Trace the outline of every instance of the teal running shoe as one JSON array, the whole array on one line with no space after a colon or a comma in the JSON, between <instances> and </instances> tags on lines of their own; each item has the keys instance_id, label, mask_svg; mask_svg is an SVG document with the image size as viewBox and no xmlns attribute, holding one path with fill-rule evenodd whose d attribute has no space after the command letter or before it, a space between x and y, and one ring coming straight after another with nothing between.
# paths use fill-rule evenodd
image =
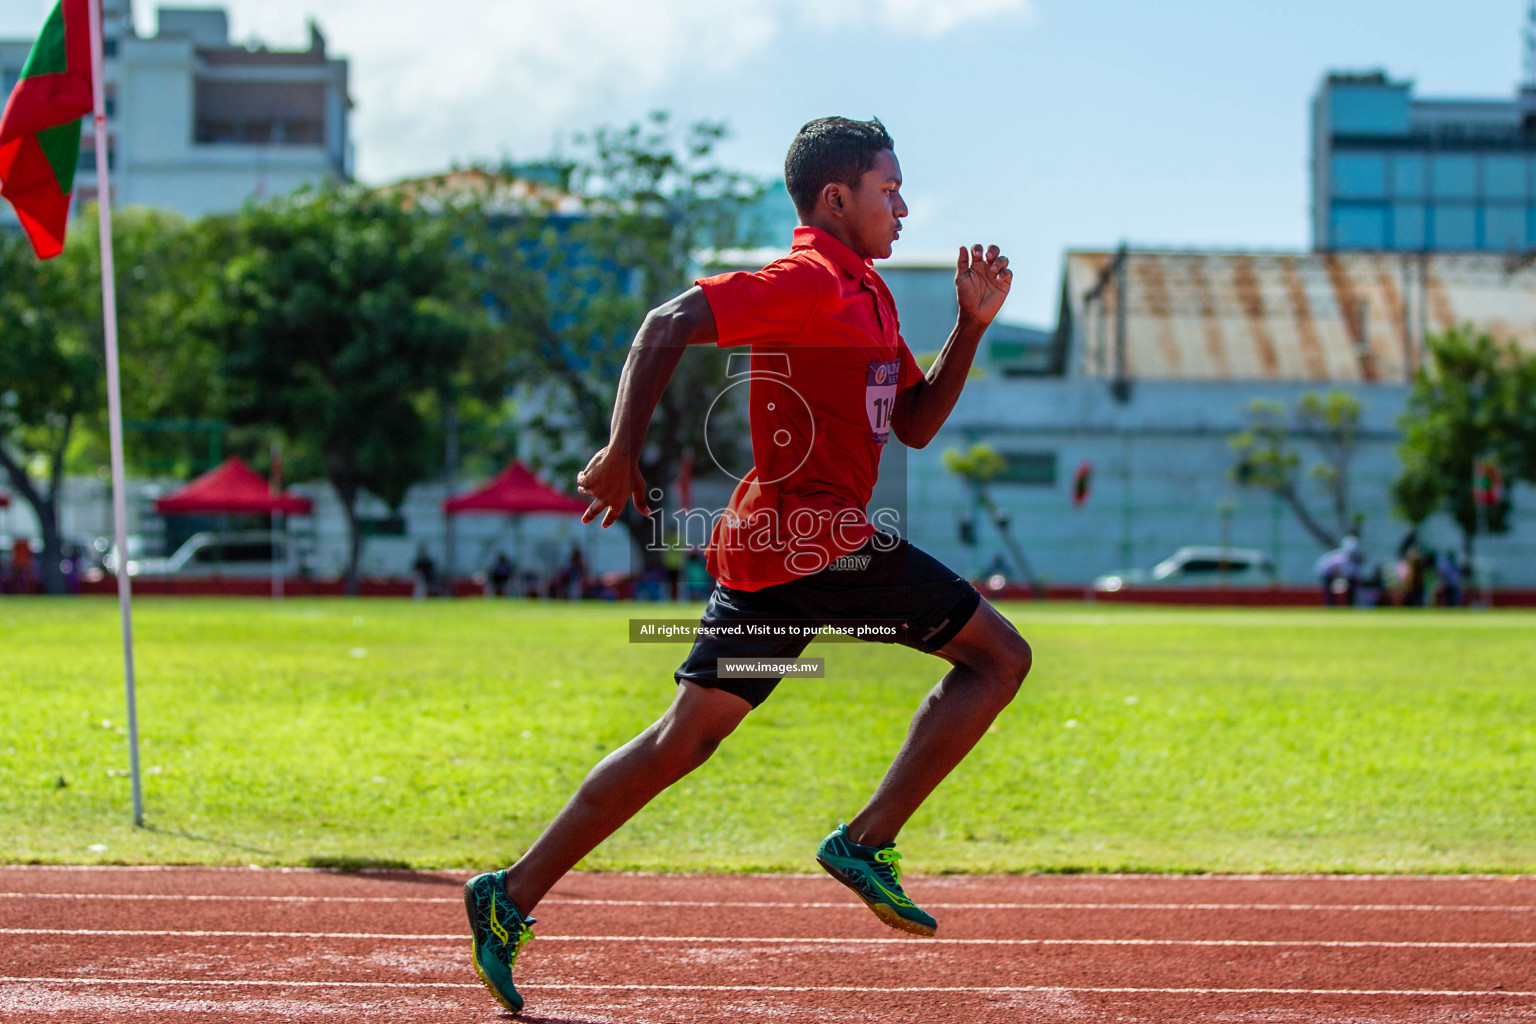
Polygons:
<instances>
[{"instance_id":1,"label":"teal running shoe","mask_svg":"<svg viewBox=\"0 0 1536 1024\"><path fill-rule=\"evenodd\" d=\"M534 937L531 927L536 919L523 916L506 896L503 871L474 876L464 886L465 905L472 933L472 950L475 970L480 979L500 1004L515 1014L523 1008L524 1000L514 987L512 973L519 953Z\"/></svg>"},{"instance_id":2,"label":"teal running shoe","mask_svg":"<svg viewBox=\"0 0 1536 1024\"><path fill-rule=\"evenodd\" d=\"M822 841L817 850L816 859L827 872L858 895L885 924L896 929L923 936L935 936L937 924L934 918L916 906L906 895L899 881L901 856L894 848L894 843L877 846L860 845L847 837L847 824L840 824L836 830Z\"/></svg>"}]
</instances>

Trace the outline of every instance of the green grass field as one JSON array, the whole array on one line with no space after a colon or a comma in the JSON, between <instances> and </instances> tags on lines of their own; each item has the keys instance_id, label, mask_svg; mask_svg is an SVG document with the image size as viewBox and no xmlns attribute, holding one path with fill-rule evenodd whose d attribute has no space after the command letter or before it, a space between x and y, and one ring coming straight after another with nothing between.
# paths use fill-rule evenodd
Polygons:
<instances>
[{"instance_id":1,"label":"green grass field","mask_svg":"<svg viewBox=\"0 0 1536 1024\"><path fill-rule=\"evenodd\" d=\"M628 617L687 616L696 608L465 602L143 600L135 616L148 829L131 828L116 603L0 598L0 861L467 867L508 863L533 837L596 760L663 710L685 645L627 643ZM1035 669L1018 701L902 834L907 866L918 871L1536 871L1536 615L1512 613L1176 610L1017 604L1006 609L1036 649ZM806 871L817 839L859 807L902 738L911 710L936 679L942 663L898 647L817 644L809 653L828 657L828 679L785 683L704 768L655 803L586 862L593 869Z\"/></svg>"}]
</instances>

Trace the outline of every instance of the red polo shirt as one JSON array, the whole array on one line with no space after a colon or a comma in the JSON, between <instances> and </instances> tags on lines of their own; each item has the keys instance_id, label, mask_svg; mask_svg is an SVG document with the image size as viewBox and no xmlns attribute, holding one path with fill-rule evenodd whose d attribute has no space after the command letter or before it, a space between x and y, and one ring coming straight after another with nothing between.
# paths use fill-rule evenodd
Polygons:
<instances>
[{"instance_id":1,"label":"red polo shirt","mask_svg":"<svg viewBox=\"0 0 1536 1024\"><path fill-rule=\"evenodd\" d=\"M821 228L797 227L791 253L755 273L734 272L698 281L715 317L720 347L751 345L749 415L754 466L737 484L726 512L716 523L707 554L708 569L725 587L754 591L821 570L833 559L857 549L875 532L867 512L897 393L920 382L924 376L901 336L892 294L870 264ZM880 523L894 530L906 524Z\"/></svg>"}]
</instances>

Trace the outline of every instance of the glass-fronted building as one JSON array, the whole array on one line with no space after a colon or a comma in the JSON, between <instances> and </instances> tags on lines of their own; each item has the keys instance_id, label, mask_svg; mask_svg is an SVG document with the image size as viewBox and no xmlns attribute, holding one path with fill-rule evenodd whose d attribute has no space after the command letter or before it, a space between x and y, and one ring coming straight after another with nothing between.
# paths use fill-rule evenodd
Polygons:
<instances>
[{"instance_id":1,"label":"glass-fronted building","mask_svg":"<svg viewBox=\"0 0 1536 1024\"><path fill-rule=\"evenodd\" d=\"M1526 87L1512 100L1417 99L1409 82L1391 81L1382 71L1363 74L1330 74L1313 102L1313 245L1319 249L1362 250L1519 252L1536 246L1536 88Z\"/></svg>"}]
</instances>

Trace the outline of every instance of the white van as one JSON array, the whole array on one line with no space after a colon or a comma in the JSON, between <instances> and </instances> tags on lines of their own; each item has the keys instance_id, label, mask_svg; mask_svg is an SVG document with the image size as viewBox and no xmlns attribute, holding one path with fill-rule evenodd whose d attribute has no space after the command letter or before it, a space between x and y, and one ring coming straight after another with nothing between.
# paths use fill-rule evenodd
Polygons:
<instances>
[{"instance_id":1,"label":"white van","mask_svg":"<svg viewBox=\"0 0 1536 1024\"><path fill-rule=\"evenodd\" d=\"M193 535L167 558L130 558L128 563L129 576L173 576L185 578L258 578L272 575L274 557L281 561L284 575L295 575L300 571L293 541L281 534L265 531L248 531L232 533L201 532ZM108 552L106 569L115 569L115 552Z\"/></svg>"},{"instance_id":2,"label":"white van","mask_svg":"<svg viewBox=\"0 0 1536 1024\"><path fill-rule=\"evenodd\" d=\"M1272 561L1258 549L1228 548L1210 546L1188 546L1179 549L1172 555L1148 570L1122 570L1095 578L1094 590L1112 593L1133 586L1267 586L1277 582L1277 571Z\"/></svg>"}]
</instances>

